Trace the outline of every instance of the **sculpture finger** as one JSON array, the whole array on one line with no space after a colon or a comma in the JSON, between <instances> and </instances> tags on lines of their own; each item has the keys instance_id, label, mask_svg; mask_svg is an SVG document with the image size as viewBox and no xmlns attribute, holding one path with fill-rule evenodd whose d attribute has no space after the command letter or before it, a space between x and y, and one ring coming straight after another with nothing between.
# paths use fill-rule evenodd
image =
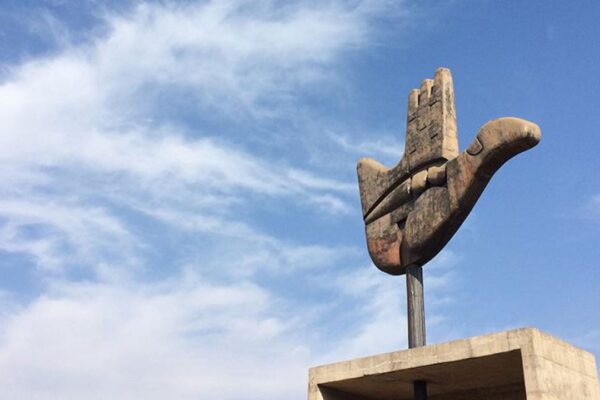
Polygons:
<instances>
[{"instance_id":1,"label":"sculpture finger","mask_svg":"<svg viewBox=\"0 0 600 400\"><path fill-rule=\"evenodd\" d=\"M410 91L408 98L407 124L414 116L416 116L417 111L419 102L419 91L418 89L414 89Z\"/></svg>"},{"instance_id":2,"label":"sculpture finger","mask_svg":"<svg viewBox=\"0 0 600 400\"><path fill-rule=\"evenodd\" d=\"M430 96L431 98L431 92L434 82L432 79L426 79L422 81L420 89L419 98L419 107L425 107L429 106Z\"/></svg>"},{"instance_id":3,"label":"sculpture finger","mask_svg":"<svg viewBox=\"0 0 600 400\"><path fill-rule=\"evenodd\" d=\"M407 126L405 153L403 160L411 173L417 172L421 169L450 160L458 155L458 138L457 138L453 83L450 71L444 68L439 68L436 72L433 80L429 79L424 80L418 93L416 111L413 111L415 107L414 103L416 90L411 91L409 98L409 110Z\"/></svg>"}]
</instances>

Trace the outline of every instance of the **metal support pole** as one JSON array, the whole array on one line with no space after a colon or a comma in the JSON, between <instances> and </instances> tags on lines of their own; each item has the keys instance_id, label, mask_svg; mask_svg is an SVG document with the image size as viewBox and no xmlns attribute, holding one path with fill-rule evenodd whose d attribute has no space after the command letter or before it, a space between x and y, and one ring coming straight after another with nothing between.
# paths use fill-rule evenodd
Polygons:
<instances>
[{"instance_id":1,"label":"metal support pole","mask_svg":"<svg viewBox=\"0 0 600 400\"><path fill-rule=\"evenodd\" d=\"M408 340L409 348L420 347L426 345L425 317L424 312L424 301L423 282L422 267L419 265L409 265L406 270L407 294L408 334ZM427 400L427 391L426 382L422 381L414 381L414 400Z\"/></svg>"},{"instance_id":2,"label":"metal support pole","mask_svg":"<svg viewBox=\"0 0 600 400\"><path fill-rule=\"evenodd\" d=\"M408 323L408 340L409 348L420 347L426 345L425 321L422 267L418 265L412 265L407 267L406 271L407 289Z\"/></svg>"}]
</instances>

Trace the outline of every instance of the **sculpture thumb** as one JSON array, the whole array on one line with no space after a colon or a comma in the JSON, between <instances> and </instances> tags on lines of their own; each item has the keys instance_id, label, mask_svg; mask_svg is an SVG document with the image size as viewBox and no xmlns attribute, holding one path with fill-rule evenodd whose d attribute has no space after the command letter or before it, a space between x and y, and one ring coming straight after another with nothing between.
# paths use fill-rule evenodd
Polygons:
<instances>
[{"instance_id":1,"label":"sculpture thumb","mask_svg":"<svg viewBox=\"0 0 600 400\"><path fill-rule=\"evenodd\" d=\"M506 117L490 121L481 127L475 139L467 149L466 152L476 158L479 162L479 167L477 173L485 177L490 177L508 160L518 154L533 147L538 144L541 138L541 133L540 129L536 124L522 119L510 117Z\"/></svg>"},{"instance_id":2,"label":"sculpture thumb","mask_svg":"<svg viewBox=\"0 0 600 400\"><path fill-rule=\"evenodd\" d=\"M541 130L536 124L522 119L511 117L506 117L490 121L481 127L476 137L466 150L455 159L448 163L448 185L450 201L468 213L495 172L507 161L516 155L533 147L541 141Z\"/></svg>"}]
</instances>

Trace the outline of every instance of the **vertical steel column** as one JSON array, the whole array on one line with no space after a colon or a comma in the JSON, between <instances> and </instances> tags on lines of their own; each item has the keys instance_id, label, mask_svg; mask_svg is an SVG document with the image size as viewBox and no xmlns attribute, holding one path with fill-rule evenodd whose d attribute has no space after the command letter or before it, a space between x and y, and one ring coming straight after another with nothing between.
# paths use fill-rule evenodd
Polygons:
<instances>
[{"instance_id":1,"label":"vertical steel column","mask_svg":"<svg viewBox=\"0 0 600 400\"><path fill-rule=\"evenodd\" d=\"M419 265L409 265L406 270L407 294L408 334L408 338L409 348L421 347L426 344L423 283L422 267ZM422 381L414 381L414 400L427 400L427 389L426 382Z\"/></svg>"}]
</instances>

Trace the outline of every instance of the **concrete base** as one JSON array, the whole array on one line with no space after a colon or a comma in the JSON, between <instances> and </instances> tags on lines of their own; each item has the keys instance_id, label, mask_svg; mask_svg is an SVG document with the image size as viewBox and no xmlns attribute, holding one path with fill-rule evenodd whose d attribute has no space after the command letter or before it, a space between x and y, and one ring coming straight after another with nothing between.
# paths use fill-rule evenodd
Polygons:
<instances>
[{"instance_id":1,"label":"concrete base","mask_svg":"<svg viewBox=\"0 0 600 400\"><path fill-rule=\"evenodd\" d=\"M600 393L596 364L593 355L532 328L526 328L440 344L366 357L313 368L309 369L309 400L413 400L413 380L423 380L427 382L430 400L600 400Z\"/></svg>"}]
</instances>

